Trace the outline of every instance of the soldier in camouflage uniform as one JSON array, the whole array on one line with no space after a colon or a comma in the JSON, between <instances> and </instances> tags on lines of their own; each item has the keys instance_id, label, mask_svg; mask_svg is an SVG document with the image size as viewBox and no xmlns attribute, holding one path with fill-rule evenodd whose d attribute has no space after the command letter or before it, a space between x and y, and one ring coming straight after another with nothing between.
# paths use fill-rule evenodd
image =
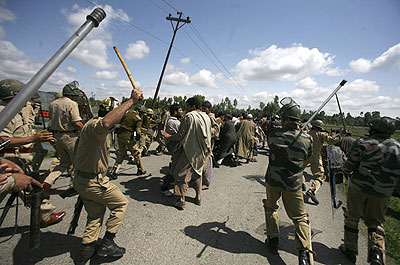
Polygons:
<instances>
[{"instance_id":1,"label":"soldier in camouflage uniform","mask_svg":"<svg viewBox=\"0 0 400 265\"><path fill-rule=\"evenodd\" d=\"M313 264L313 260L311 240L311 229L308 214L305 209L303 195L301 188L303 168L303 161L310 157L312 153L312 137L299 129L301 111L299 105L289 98L285 98L281 102L283 105L280 111L282 119L282 128L275 128L271 130L269 134L268 143L270 150L270 158L266 176L266 189L267 199L263 199L266 219L267 238L266 242L271 253L278 254L279 242L279 227L278 210L279 206L278 201L282 197L286 212L293 222L295 227L295 239L299 257L299 264Z\"/></svg>"},{"instance_id":2,"label":"soldier in camouflage uniform","mask_svg":"<svg viewBox=\"0 0 400 265\"><path fill-rule=\"evenodd\" d=\"M108 172L107 176L111 179L116 179L119 170L121 166L123 161L127 156L127 151L130 151L134 158L134 161L138 168L137 175L141 175L145 173L141 156L141 150L139 140L141 136L142 119L140 118L139 113L133 110L129 110L123 117L120 123L121 124L117 135L119 150L115 163L112 169Z\"/></svg>"},{"instance_id":3,"label":"soldier in camouflage uniform","mask_svg":"<svg viewBox=\"0 0 400 265\"><path fill-rule=\"evenodd\" d=\"M305 161L303 165L303 170L310 165L312 174L315 179L311 183L311 188L305 193L315 204L319 204L316 194L322 185L326 178L324 169L322 161L321 151L324 143L335 144L340 138L335 137L331 137L327 132L323 130L323 122L320 120L316 120L312 122L312 128L308 133L312 136L313 140L313 152L312 156Z\"/></svg>"},{"instance_id":4,"label":"soldier in camouflage uniform","mask_svg":"<svg viewBox=\"0 0 400 265\"><path fill-rule=\"evenodd\" d=\"M390 136L396 131L396 125L394 120L388 117L384 117L373 121L370 123L370 136L358 139L353 145L348 154L348 158L343 167L345 174L350 177L349 186L347 197L347 205L344 211L344 243L339 248L351 262L355 263L358 250L358 224L361 217L368 228L368 262L375 265L380 265L385 264L385 247L384 218L390 197L395 189L399 190L400 186L400 144Z\"/></svg>"}]
</instances>

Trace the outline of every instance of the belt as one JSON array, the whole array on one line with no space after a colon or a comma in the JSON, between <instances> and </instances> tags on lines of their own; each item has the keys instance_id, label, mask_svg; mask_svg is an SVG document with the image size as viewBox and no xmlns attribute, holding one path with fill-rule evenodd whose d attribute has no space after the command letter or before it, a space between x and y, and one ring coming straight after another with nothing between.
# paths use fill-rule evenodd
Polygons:
<instances>
[{"instance_id":1,"label":"belt","mask_svg":"<svg viewBox=\"0 0 400 265\"><path fill-rule=\"evenodd\" d=\"M4 150L4 153L14 153L12 154L19 153L31 153L33 152L33 148L27 148L23 149L16 149L12 150L8 149Z\"/></svg>"},{"instance_id":2,"label":"belt","mask_svg":"<svg viewBox=\"0 0 400 265\"><path fill-rule=\"evenodd\" d=\"M99 174L103 176L101 177L105 177L106 176L106 172L100 173L89 173L78 170L76 170L77 175L81 177L89 179L96 178Z\"/></svg>"}]
</instances>

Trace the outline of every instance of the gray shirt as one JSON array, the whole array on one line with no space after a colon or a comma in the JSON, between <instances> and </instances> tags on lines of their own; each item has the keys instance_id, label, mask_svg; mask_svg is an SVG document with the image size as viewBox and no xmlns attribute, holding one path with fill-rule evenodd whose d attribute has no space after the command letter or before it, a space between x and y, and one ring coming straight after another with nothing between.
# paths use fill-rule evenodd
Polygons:
<instances>
[{"instance_id":1,"label":"gray shirt","mask_svg":"<svg viewBox=\"0 0 400 265\"><path fill-rule=\"evenodd\" d=\"M180 128L180 122L177 118L173 116L169 116L169 118L167 122L165 131L169 134L172 135L178 133L178 132ZM169 152L169 153L173 154L177 149L180 142L169 140L171 139L166 139L166 145Z\"/></svg>"}]
</instances>

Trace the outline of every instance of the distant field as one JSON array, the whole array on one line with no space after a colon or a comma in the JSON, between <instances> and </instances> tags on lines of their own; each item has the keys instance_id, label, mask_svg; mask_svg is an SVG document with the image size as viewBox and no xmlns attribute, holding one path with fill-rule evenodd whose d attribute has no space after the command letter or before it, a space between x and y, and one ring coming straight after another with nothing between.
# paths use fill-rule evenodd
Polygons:
<instances>
[{"instance_id":1,"label":"distant field","mask_svg":"<svg viewBox=\"0 0 400 265\"><path fill-rule=\"evenodd\" d=\"M388 257L387 264L400 264L400 198L395 197L391 197L389 204L389 207L387 211L385 224L386 244L386 249L388 253ZM352 132L354 138L358 138L366 136L369 128L367 127L350 126L348 129ZM393 136L393 138L400 142L400 130L397 130ZM325 129L329 131L332 129L339 129L339 127L326 125Z\"/></svg>"}]
</instances>

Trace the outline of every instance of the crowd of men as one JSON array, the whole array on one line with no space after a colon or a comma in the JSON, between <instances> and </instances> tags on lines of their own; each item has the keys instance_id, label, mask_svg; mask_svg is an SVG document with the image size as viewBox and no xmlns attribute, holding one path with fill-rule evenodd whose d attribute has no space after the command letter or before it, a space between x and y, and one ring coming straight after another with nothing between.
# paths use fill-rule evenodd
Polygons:
<instances>
[{"instance_id":1,"label":"crowd of men","mask_svg":"<svg viewBox=\"0 0 400 265\"><path fill-rule=\"evenodd\" d=\"M162 182L160 189L165 196L177 196L172 205L180 210L185 210L187 189L191 186L195 191L194 204L201 206L202 190L210 189L214 168L224 165L234 167L257 161L257 148L267 141L269 158L266 176L266 197L263 201L265 211L267 236L266 243L271 254L279 254L279 237L278 200L282 197L285 209L295 226L295 239L298 252L299 264L313 264L314 254L311 243L311 226L304 202L309 199L318 206L317 192L326 179L322 156L323 145L334 144L342 148L346 161L342 168L350 182L345 210L344 243L339 248L352 263L356 263L359 218L364 219L369 232L368 260L372 265L385 264L385 239L383 225L386 208L392 192L400 187L400 144L390 136L396 131L396 124L393 119L386 117L373 121L370 126L370 136L355 141L349 131L331 135L323 129L324 123L319 120L313 120L311 128L301 129L301 107L293 100L285 101L278 116L257 121L248 112L237 118L228 113L213 115L211 102L202 102L196 97L189 98L185 103L185 112L179 104L172 104L169 109L163 108L159 116L155 116L153 110L137 103L143 96L140 89L132 90L131 96L121 104L113 98L104 99L99 108L98 117L94 118L87 100L79 101L75 97L85 95L78 87L77 81L65 85L61 95L49 105L50 120L46 131L36 132L33 127L39 106L33 97L0 134L3 139L11 141L1 153L0 178L0 201L10 192L31 191L33 185L44 190L46 197L41 203L42 228L61 222L66 212L55 212L55 208L50 202L51 188L63 172L70 172L71 180L70 189L78 193L82 200L88 215L80 252L79 262L83 264L96 254L101 257L122 257L126 249L119 246L114 241L128 207L128 201L119 188L110 181L116 179L124 159L137 166L137 175L147 174L141 157L149 154L149 148L153 140L158 142L155 155L171 154L168 171ZM28 173L39 169L45 153L40 142L50 142L56 150L56 157L45 179L39 181L30 177ZM24 86L22 82L9 79L0 81L1 111ZM118 148L117 157L113 166L109 167L110 133L116 136ZM106 232L99 246L97 245L106 208L111 211L105 224ZM312 177L311 186L307 189L303 171L307 166L311 167Z\"/></svg>"}]
</instances>

